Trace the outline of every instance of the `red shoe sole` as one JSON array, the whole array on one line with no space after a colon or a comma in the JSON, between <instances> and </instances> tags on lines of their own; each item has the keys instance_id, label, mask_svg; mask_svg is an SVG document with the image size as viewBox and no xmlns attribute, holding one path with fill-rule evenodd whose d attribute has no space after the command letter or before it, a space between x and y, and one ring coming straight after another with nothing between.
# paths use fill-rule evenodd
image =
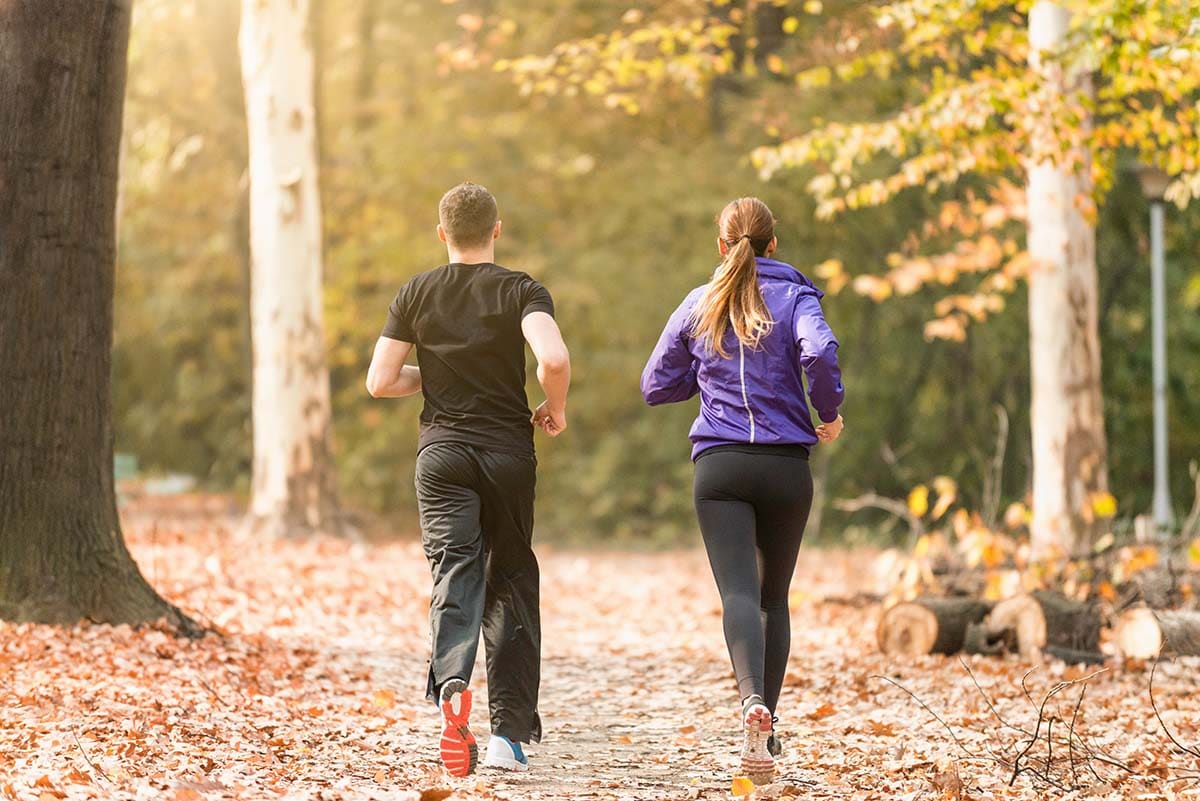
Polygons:
<instances>
[{"instance_id":1,"label":"red shoe sole","mask_svg":"<svg viewBox=\"0 0 1200 801\"><path fill-rule=\"evenodd\" d=\"M442 711L445 724L440 743L440 756L444 768L449 775L462 778L469 775L475 771L478 763L478 746L468 724L471 707L471 694L469 689L457 694L460 698L459 709L456 713L449 698L442 704Z\"/></svg>"}]
</instances>

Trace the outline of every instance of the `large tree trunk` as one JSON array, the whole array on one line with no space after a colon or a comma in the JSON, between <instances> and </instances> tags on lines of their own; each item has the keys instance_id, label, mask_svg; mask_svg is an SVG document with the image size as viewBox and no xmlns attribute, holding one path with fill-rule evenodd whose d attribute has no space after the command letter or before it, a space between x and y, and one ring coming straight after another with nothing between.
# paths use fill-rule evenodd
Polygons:
<instances>
[{"instance_id":1,"label":"large tree trunk","mask_svg":"<svg viewBox=\"0 0 1200 801\"><path fill-rule=\"evenodd\" d=\"M66 624L86 619L112 623L143 623L163 618L191 633L198 629L147 584L124 545L115 504L110 389L117 182L130 9L129 0L0 2L0 313L0 598L0 618Z\"/></svg>"},{"instance_id":2,"label":"large tree trunk","mask_svg":"<svg viewBox=\"0 0 1200 801\"><path fill-rule=\"evenodd\" d=\"M249 138L252 293L254 461L251 502L246 524L250 529L272 535L298 536L317 532L338 533L335 470L330 453L330 389L324 354L322 301L321 226L316 159L313 90L313 53L307 31L309 4L304 0L244 0L240 41Z\"/></svg>"},{"instance_id":3,"label":"large tree trunk","mask_svg":"<svg viewBox=\"0 0 1200 801\"><path fill-rule=\"evenodd\" d=\"M1070 20L1069 11L1055 3L1037 2L1030 12L1031 66L1040 74L1043 111L1034 124L1033 156L1028 168L1028 243L1032 264L1029 277L1029 301L1032 387L1033 505L1032 537L1035 553L1043 557L1086 550L1106 523L1092 513L1092 497L1107 490L1106 446L1102 409L1094 228L1082 209L1089 205L1092 188L1088 153L1078 150L1061 153L1055 142L1053 109L1071 96L1089 90L1089 77L1080 69L1064 68L1062 61L1041 58L1042 51L1055 52L1063 47Z\"/></svg>"}]
</instances>

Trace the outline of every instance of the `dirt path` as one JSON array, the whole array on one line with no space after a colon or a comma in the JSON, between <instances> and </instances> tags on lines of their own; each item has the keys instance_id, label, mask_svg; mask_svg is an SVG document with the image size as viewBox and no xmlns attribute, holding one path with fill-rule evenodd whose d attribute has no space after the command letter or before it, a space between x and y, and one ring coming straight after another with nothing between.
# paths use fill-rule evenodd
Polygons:
<instances>
[{"instance_id":1,"label":"dirt path","mask_svg":"<svg viewBox=\"0 0 1200 801\"><path fill-rule=\"evenodd\" d=\"M435 761L439 714L422 697L427 655L428 572L417 544L357 545L331 541L288 543L241 540L218 525L160 523L130 525L131 547L149 578L178 603L223 633L197 642L180 641L160 631L88 626L74 630L0 625L0 798L165 798L177 801L278 798L435 800L452 790L454 799L654 801L658 799L728 798L737 745L737 699L723 644L717 598L703 554L692 549L651 555L543 550L543 742L530 749L533 771L519 776L485 771L462 781L445 778ZM1193 785L1165 782L1187 767L1171 751L1146 704L1144 671L1117 667L1091 681L1080 730L1146 778L1103 767L1088 793L1050 793L1025 773L1010 787L1011 770L985 755L1010 753L1019 736L1003 730L956 659L932 658L904 665L885 663L870 643L874 611L820 601L825 594L847 594L866 578L863 555L806 550L794 582L792 659L781 702L785 755L780 765L780 788L793 798L868 800L955 798L959 779L966 797L1032 799L1051 797L1185 799ZM1196 664L1177 663L1160 668L1155 691L1165 717L1185 741L1200 742L1200 700ZM1034 713L1019 682L1027 667L994 658L972 663L980 683L1004 718L1032 729ZM965 746L985 757L966 759L943 727L880 675L903 683L943 716ZM1051 663L1029 677L1029 691L1038 698L1056 681L1083 673ZM486 743L486 687L479 669L474 729ZM1069 718L1073 695L1053 714Z\"/></svg>"}]
</instances>

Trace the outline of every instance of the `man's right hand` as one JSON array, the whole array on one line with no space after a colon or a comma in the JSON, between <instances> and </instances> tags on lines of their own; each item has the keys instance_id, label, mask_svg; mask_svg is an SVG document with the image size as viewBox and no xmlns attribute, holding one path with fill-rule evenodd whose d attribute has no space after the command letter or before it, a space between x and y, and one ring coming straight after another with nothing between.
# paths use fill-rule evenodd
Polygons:
<instances>
[{"instance_id":1,"label":"man's right hand","mask_svg":"<svg viewBox=\"0 0 1200 801\"><path fill-rule=\"evenodd\" d=\"M533 424L552 437L557 437L567 429L567 423L565 410L551 410L548 401L544 401L535 411L532 420Z\"/></svg>"}]
</instances>

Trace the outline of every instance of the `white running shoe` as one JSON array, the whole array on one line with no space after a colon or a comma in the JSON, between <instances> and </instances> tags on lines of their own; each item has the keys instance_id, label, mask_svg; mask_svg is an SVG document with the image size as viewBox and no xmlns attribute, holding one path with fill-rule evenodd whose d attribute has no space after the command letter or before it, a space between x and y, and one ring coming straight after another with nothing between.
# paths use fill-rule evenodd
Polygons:
<instances>
[{"instance_id":1,"label":"white running shoe","mask_svg":"<svg viewBox=\"0 0 1200 801\"><path fill-rule=\"evenodd\" d=\"M516 743L501 735L493 734L489 740L486 756L483 762L484 767L509 771L529 771L528 757L524 754L520 743Z\"/></svg>"},{"instance_id":2,"label":"white running shoe","mask_svg":"<svg viewBox=\"0 0 1200 801\"><path fill-rule=\"evenodd\" d=\"M751 696L743 708L743 748L741 758L741 772L756 785L766 785L773 782L775 771L774 758L768 749L768 742L773 733L772 715L765 705L755 696Z\"/></svg>"}]
</instances>

